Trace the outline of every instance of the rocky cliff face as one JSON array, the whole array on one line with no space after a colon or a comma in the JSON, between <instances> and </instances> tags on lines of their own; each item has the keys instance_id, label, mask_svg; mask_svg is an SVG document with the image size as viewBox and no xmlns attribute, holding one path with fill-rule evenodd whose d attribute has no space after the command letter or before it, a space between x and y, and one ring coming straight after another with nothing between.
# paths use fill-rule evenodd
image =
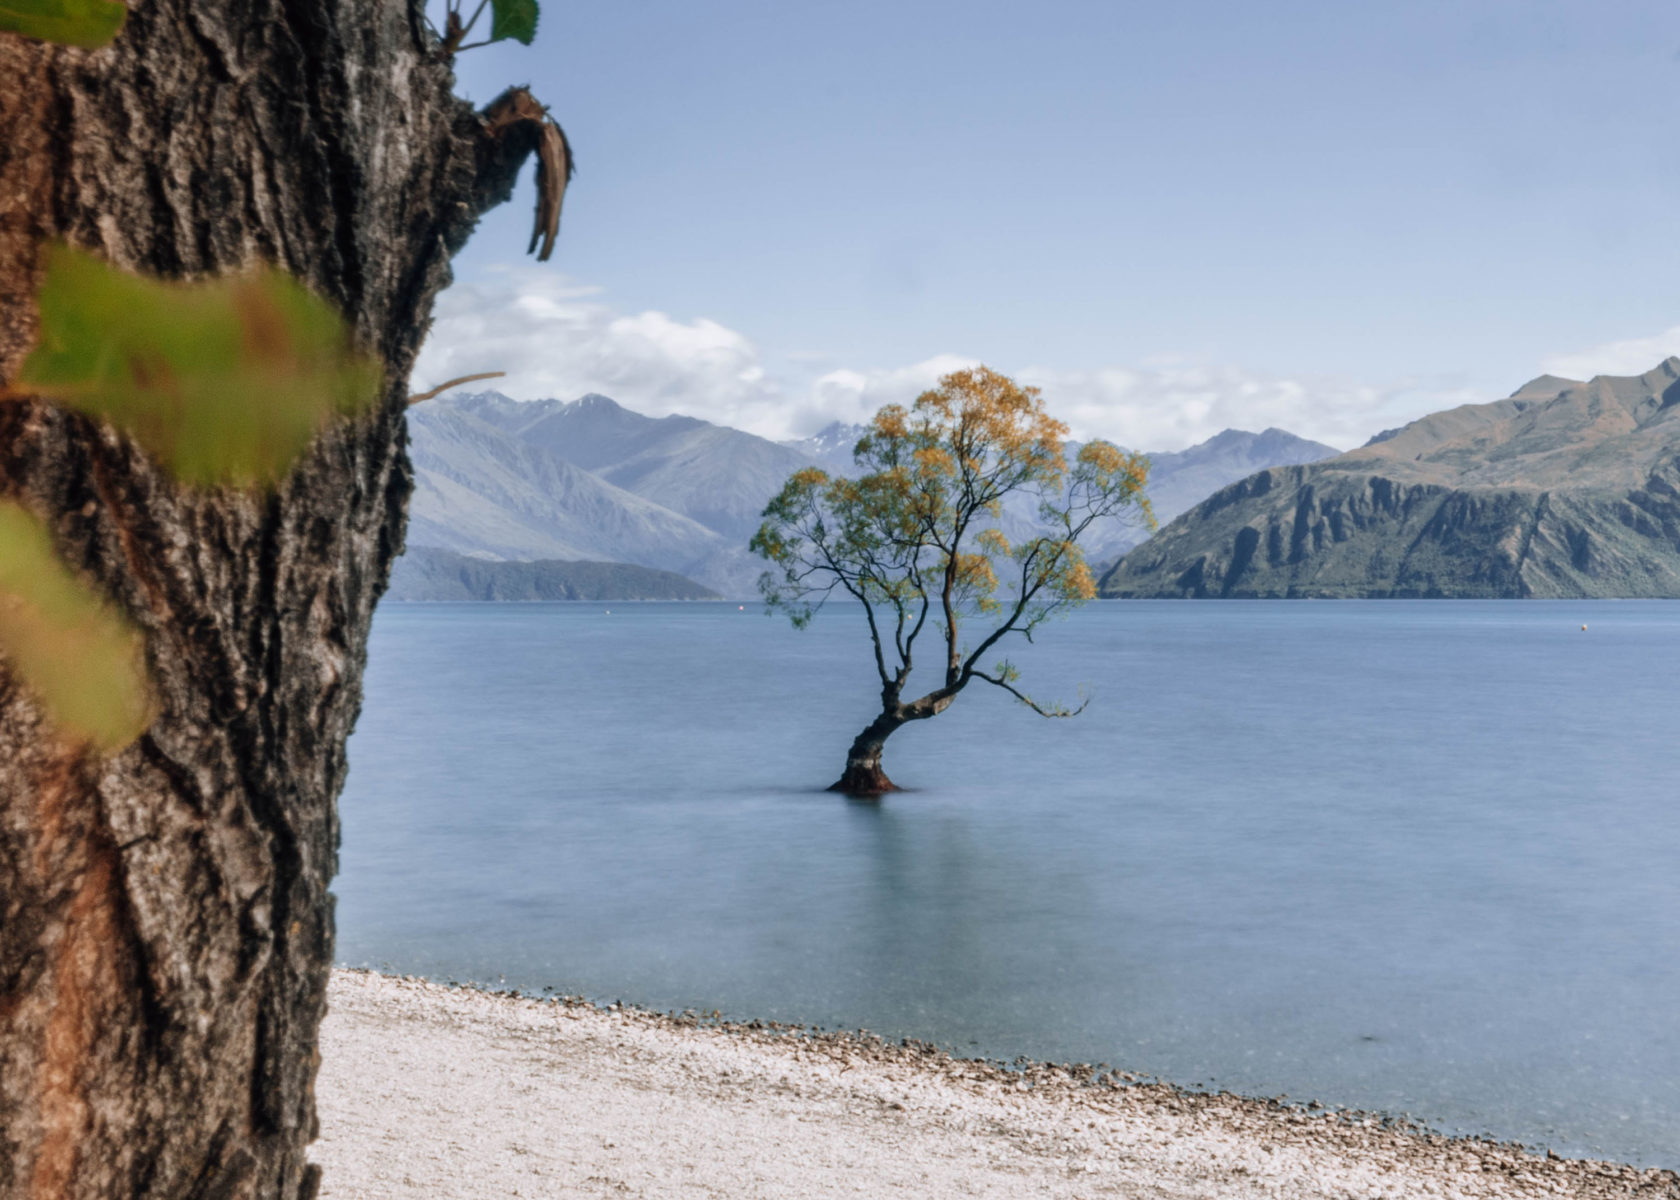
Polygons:
<instances>
[{"instance_id":1,"label":"rocky cliff face","mask_svg":"<svg viewBox=\"0 0 1680 1200\"><path fill-rule=\"evenodd\" d=\"M1268 428L1260 433L1229 429L1179 452L1150 452L1150 473L1146 491L1158 521L1165 524L1218 490L1264 468L1312 463L1337 455L1336 448L1276 428ZM1086 554L1093 564L1106 565L1148 538L1146 527L1114 521L1105 527L1093 529L1086 543Z\"/></svg>"},{"instance_id":2,"label":"rocky cliff face","mask_svg":"<svg viewBox=\"0 0 1680 1200\"><path fill-rule=\"evenodd\" d=\"M1102 595L1116 597L1680 597L1680 357L1638 377L1601 377L1587 383L1541 377L1503 401L1441 412L1380 436L1363 448L1311 465L1267 469L1218 491L1125 556L1101 582Z\"/></svg>"}]
</instances>

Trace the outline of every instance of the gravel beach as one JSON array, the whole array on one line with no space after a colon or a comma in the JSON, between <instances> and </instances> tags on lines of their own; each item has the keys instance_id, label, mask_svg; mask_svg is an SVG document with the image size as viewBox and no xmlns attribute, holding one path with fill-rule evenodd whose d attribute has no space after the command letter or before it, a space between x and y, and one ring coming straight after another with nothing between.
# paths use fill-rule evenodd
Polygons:
<instances>
[{"instance_id":1,"label":"gravel beach","mask_svg":"<svg viewBox=\"0 0 1680 1200\"><path fill-rule=\"evenodd\" d=\"M1504 1144L1441 1137L1363 1114L1312 1111L1272 1102L1097 1076L1087 1068L1037 1064L1014 1070L860 1035L820 1033L761 1024L730 1025L576 1001L537 1000L357 971L336 971L330 987L318 1089L321 1135L312 1155L324 1168L323 1198L642 1197L792 1198L858 1196L1075 1198L1597 1197L1680 1198L1680 1177L1673 1172L1535 1155Z\"/></svg>"}]
</instances>

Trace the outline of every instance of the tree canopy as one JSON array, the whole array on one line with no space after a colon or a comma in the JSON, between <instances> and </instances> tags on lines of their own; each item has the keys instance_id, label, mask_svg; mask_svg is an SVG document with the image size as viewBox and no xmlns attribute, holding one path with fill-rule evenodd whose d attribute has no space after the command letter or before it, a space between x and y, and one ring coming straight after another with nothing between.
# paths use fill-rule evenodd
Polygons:
<instances>
[{"instance_id":1,"label":"tree canopy","mask_svg":"<svg viewBox=\"0 0 1680 1200\"><path fill-rule=\"evenodd\" d=\"M1144 488L1149 460L1102 440L1083 443L1068 463L1066 426L1046 413L1040 393L984 366L947 374L908 407L890 404L879 411L854 449L855 475L835 477L813 466L796 472L767 507L750 547L772 565L760 579L767 605L802 628L834 596L849 597L863 607L882 689L882 713L858 739L836 790L869 795L894 789L880 768L881 745L897 727L941 712L975 679L1003 689L1044 717L1065 717L1083 709L1035 700L1018 686L1019 672L1006 656L987 660L1011 634L1031 638L1049 618L1095 597L1097 587L1078 540L1098 521L1125 516L1154 524ZM940 682L921 697L905 701L918 641L929 627L938 636ZM1001 525L1012 496L1036 502L1034 531L1012 543ZM970 623L982 629L970 643L964 634Z\"/></svg>"}]
</instances>

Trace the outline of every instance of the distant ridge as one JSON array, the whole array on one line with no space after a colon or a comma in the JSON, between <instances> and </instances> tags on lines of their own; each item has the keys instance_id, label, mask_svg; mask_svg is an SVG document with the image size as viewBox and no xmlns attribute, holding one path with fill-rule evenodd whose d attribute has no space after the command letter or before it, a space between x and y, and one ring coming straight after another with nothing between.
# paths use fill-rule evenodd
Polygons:
<instances>
[{"instance_id":1,"label":"distant ridge","mask_svg":"<svg viewBox=\"0 0 1680 1200\"><path fill-rule=\"evenodd\" d=\"M807 463L805 456L754 435L687 416L650 417L631 411L605 396L590 394L570 403L540 402L543 411L516 422L503 418L504 426L525 444L535 446L597 475L607 482L686 517L743 546L757 528L763 506L791 473ZM499 416L518 403L497 396ZM482 409L491 407L481 397L475 398Z\"/></svg>"},{"instance_id":2,"label":"distant ridge","mask_svg":"<svg viewBox=\"0 0 1680 1200\"><path fill-rule=\"evenodd\" d=\"M868 430L865 425L834 421L811 437L780 442L781 445L805 457L832 474L844 474L850 472L854 465L853 449Z\"/></svg>"},{"instance_id":3,"label":"distant ridge","mask_svg":"<svg viewBox=\"0 0 1680 1200\"><path fill-rule=\"evenodd\" d=\"M538 561L522 562L486 561L435 548L417 547L400 558L395 566L387 599L395 602L672 601L701 601L722 599L717 593L675 573L620 563L580 561Z\"/></svg>"},{"instance_id":4,"label":"distant ridge","mask_svg":"<svg viewBox=\"0 0 1680 1200\"><path fill-rule=\"evenodd\" d=\"M724 538L706 526L610 482L476 415L472 406L420 405L410 414L410 454L416 477L408 538L411 544L434 546L492 558L626 561L666 569L723 548Z\"/></svg>"},{"instance_id":5,"label":"distant ridge","mask_svg":"<svg viewBox=\"0 0 1680 1200\"><path fill-rule=\"evenodd\" d=\"M1542 375L1499 402L1447 409L1383 434L1356 450L1309 465L1267 468L1216 492L1129 553L1102 579L1101 594L1114 597L1680 597L1680 358L1671 358L1642 375L1577 381Z\"/></svg>"}]
</instances>

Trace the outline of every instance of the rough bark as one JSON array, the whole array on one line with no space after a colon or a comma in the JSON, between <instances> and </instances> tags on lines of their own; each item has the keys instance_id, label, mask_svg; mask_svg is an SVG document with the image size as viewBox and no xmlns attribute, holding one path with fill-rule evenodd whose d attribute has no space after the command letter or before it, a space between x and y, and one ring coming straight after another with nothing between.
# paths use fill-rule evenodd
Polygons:
<instances>
[{"instance_id":1,"label":"rough bark","mask_svg":"<svg viewBox=\"0 0 1680 1200\"><path fill-rule=\"evenodd\" d=\"M856 797L874 797L900 790L885 773L881 763L886 739L904 723L894 712L884 712L859 734L849 749L844 773L828 790Z\"/></svg>"},{"instance_id":2,"label":"rough bark","mask_svg":"<svg viewBox=\"0 0 1680 1200\"><path fill-rule=\"evenodd\" d=\"M968 675L949 680L946 686L908 703L900 702L902 683L889 682L882 687L882 711L854 740L848 752L846 767L841 778L827 789L856 797L874 797L901 790L885 773L881 762L886 740L897 730L910 723L931 718L945 711L967 685Z\"/></svg>"},{"instance_id":3,"label":"rough bark","mask_svg":"<svg viewBox=\"0 0 1680 1200\"><path fill-rule=\"evenodd\" d=\"M306 1197L318 1184L305 1152L314 1132L315 1048L333 939L331 898L346 740L358 711L369 619L402 542L411 479L403 446L407 376L453 254L485 208L505 198L535 134L526 125L487 124L453 96L449 65L428 53L417 7L404 0L143 1L113 48L84 53L0 35L0 383L13 378L34 334L33 296L44 240L65 239L123 267L174 278L224 272L261 260L280 264L344 309L362 343L389 364L386 396L377 413L326 433L274 494L189 493L106 428L40 404L0 404L0 495L22 502L53 525L61 553L144 629L158 717L135 746L104 760L62 743L0 663L0 1197Z\"/></svg>"},{"instance_id":4,"label":"rough bark","mask_svg":"<svg viewBox=\"0 0 1680 1200\"><path fill-rule=\"evenodd\" d=\"M827 789L856 797L874 797L901 790L885 773L882 764L885 743L894 732L911 722L931 718L949 707L962 685L932 693L908 704L900 703L898 688L890 684L883 688L883 705L881 713L855 738L848 752L846 766L841 778Z\"/></svg>"}]
</instances>

